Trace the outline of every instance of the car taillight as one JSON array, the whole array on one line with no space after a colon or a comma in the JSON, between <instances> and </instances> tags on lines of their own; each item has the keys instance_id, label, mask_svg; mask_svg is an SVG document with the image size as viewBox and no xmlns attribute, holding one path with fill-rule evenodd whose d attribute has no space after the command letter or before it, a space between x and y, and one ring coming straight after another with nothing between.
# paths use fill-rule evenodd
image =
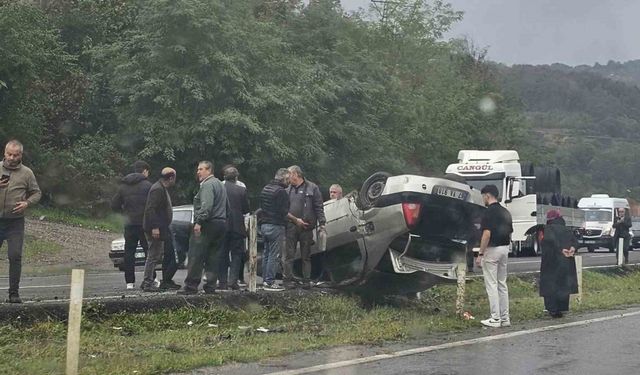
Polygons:
<instances>
[{"instance_id":1,"label":"car taillight","mask_svg":"<svg viewBox=\"0 0 640 375\"><path fill-rule=\"evenodd\" d=\"M404 217L407 225L410 229L414 227L418 222L420 218L421 204L419 203L403 203L402 206Z\"/></svg>"}]
</instances>

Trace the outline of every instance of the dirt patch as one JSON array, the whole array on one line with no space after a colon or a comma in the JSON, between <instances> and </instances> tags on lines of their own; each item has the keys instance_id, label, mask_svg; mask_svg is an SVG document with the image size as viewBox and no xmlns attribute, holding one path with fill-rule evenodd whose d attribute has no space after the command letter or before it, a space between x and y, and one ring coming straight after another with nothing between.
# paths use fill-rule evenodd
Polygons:
<instances>
[{"instance_id":1,"label":"dirt patch","mask_svg":"<svg viewBox=\"0 0 640 375\"><path fill-rule=\"evenodd\" d=\"M37 257L23 258L23 276L40 276L66 273L70 268L80 267L92 272L113 271L114 267L108 256L111 241L121 236L120 233L89 229L41 220L27 219L26 223L25 234L31 238L56 245L56 251L46 252L40 252ZM6 245L0 251L0 272L6 274L8 267Z\"/></svg>"}]
</instances>

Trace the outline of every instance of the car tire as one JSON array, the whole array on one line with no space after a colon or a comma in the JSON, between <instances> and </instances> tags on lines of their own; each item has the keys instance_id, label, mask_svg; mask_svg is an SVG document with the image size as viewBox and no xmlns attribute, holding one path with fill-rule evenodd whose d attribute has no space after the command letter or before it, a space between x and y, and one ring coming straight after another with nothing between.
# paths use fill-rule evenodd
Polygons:
<instances>
[{"instance_id":1,"label":"car tire","mask_svg":"<svg viewBox=\"0 0 640 375\"><path fill-rule=\"evenodd\" d=\"M359 209L364 210L371 208L377 199L381 196L387 181L391 174L384 172L376 172L369 177L363 184L356 201L356 204Z\"/></svg>"}]
</instances>

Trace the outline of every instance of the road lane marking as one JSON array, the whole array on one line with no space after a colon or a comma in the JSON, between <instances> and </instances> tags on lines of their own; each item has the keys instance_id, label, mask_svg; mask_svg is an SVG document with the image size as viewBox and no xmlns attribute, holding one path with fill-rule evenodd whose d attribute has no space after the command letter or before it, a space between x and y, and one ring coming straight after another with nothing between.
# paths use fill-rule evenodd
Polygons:
<instances>
[{"instance_id":1,"label":"road lane marking","mask_svg":"<svg viewBox=\"0 0 640 375\"><path fill-rule=\"evenodd\" d=\"M419 354L471 345L479 343L494 341L527 335L530 334L551 331L566 328L584 326L589 324L596 323L633 316L640 315L640 310L632 312L597 318L548 326L531 329L500 334L431 346L421 347L399 351L388 354L382 354L350 360L341 361L337 362L303 368L276 372L268 373L264 375L300 375L357 365Z\"/></svg>"},{"instance_id":2,"label":"road lane marking","mask_svg":"<svg viewBox=\"0 0 640 375\"><path fill-rule=\"evenodd\" d=\"M70 287L70 284L67 284L63 285L55 285L35 286L21 286L20 289L28 289L47 288L57 288ZM0 287L0 290L8 290L8 287Z\"/></svg>"},{"instance_id":3,"label":"road lane marking","mask_svg":"<svg viewBox=\"0 0 640 375\"><path fill-rule=\"evenodd\" d=\"M524 261L512 262L508 262L508 264L525 264L536 263L536 264L540 263L539 259L538 261Z\"/></svg>"}]
</instances>

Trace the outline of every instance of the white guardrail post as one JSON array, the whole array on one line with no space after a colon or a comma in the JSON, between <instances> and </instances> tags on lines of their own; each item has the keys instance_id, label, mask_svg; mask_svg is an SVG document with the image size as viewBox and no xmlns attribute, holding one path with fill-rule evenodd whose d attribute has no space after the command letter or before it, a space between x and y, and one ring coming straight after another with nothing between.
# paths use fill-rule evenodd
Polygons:
<instances>
[{"instance_id":1,"label":"white guardrail post","mask_svg":"<svg viewBox=\"0 0 640 375\"><path fill-rule=\"evenodd\" d=\"M576 297L576 302L580 304L582 303L583 297L583 286L582 269L583 271L582 264L582 256L574 256L575 260L576 272L578 289L578 293Z\"/></svg>"},{"instance_id":2,"label":"white guardrail post","mask_svg":"<svg viewBox=\"0 0 640 375\"><path fill-rule=\"evenodd\" d=\"M256 292L257 276L257 219L256 215L251 215L249 221L249 282L248 284L249 292Z\"/></svg>"},{"instance_id":3,"label":"white guardrail post","mask_svg":"<svg viewBox=\"0 0 640 375\"><path fill-rule=\"evenodd\" d=\"M624 261L623 251L624 249L624 238L620 237L618 241L617 258L617 264L618 266L622 266Z\"/></svg>"},{"instance_id":4,"label":"white guardrail post","mask_svg":"<svg viewBox=\"0 0 640 375\"><path fill-rule=\"evenodd\" d=\"M80 343L81 318L84 280L84 269L73 269L72 271L68 321L67 349L66 364L66 375L78 375L78 362Z\"/></svg>"}]
</instances>

